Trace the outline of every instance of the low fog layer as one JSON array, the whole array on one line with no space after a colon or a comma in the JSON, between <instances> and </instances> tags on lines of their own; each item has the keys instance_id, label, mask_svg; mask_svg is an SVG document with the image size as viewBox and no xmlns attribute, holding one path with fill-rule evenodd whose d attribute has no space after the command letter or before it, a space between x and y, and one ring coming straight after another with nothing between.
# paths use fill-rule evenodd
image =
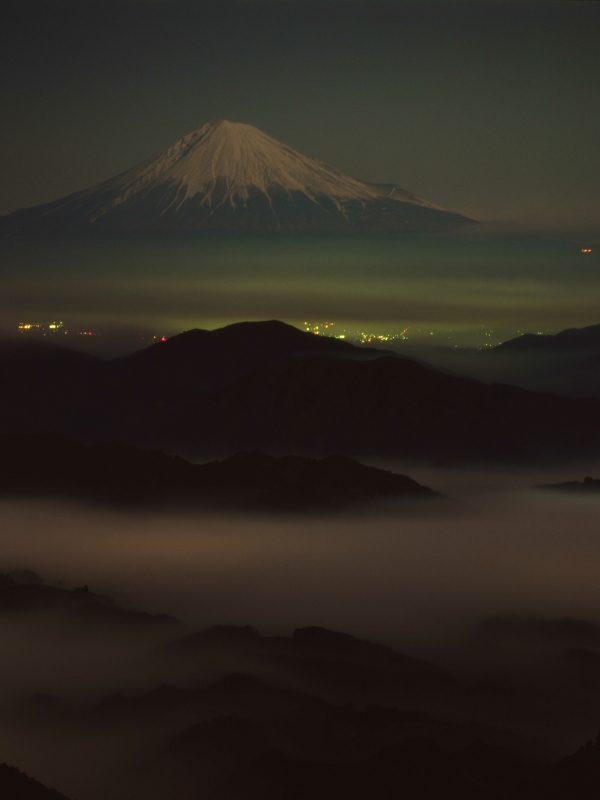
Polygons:
<instances>
[{"instance_id":1,"label":"low fog layer","mask_svg":"<svg viewBox=\"0 0 600 800\"><path fill-rule=\"evenodd\" d=\"M434 652L470 624L494 613L585 617L600 621L600 600L597 595L600 567L597 528L598 499L531 491L528 486L584 476L561 470L544 472L457 471L412 469L411 476L455 499L421 506L406 514L394 515L383 506L375 511L333 516L158 515L126 514L41 502L3 502L0 506L0 523L4 532L0 569L30 568L50 582L61 580L66 587L88 584L92 591L108 593L121 604L171 614L193 628L217 623L252 624L266 633L287 633L296 626L321 625L404 648Z\"/></svg>"}]
</instances>

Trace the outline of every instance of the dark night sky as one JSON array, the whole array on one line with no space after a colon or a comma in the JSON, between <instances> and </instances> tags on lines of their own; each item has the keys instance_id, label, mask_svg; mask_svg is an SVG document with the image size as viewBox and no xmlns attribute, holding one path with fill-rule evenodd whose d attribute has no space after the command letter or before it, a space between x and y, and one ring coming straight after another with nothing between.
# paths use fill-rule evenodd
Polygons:
<instances>
[{"instance_id":1,"label":"dark night sky","mask_svg":"<svg viewBox=\"0 0 600 800\"><path fill-rule=\"evenodd\" d=\"M479 219L592 226L600 219L598 127L600 120L600 4L596 2L417 2L260 0L205 2L80 0L76 2L4 0L0 88L3 112L0 121L0 213L49 201L104 180L158 152L207 121L218 118L248 122L296 148L366 181L394 182L431 201Z\"/></svg>"}]
</instances>

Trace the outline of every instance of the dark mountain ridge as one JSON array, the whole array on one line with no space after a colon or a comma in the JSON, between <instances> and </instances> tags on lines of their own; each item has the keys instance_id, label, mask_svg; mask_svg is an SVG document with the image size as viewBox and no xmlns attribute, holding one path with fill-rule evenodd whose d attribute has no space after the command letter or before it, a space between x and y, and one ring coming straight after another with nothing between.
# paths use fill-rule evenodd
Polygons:
<instances>
[{"instance_id":1,"label":"dark mountain ridge","mask_svg":"<svg viewBox=\"0 0 600 800\"><path fill-rule=\"evenodd\" d=\"M53 789L47 788L42 784L14 767L0 762L0 796L5 800L68 800L64 795Z\"/></svg>"},{"instance_id":2,"label":"dark mountain ridge","mask_svg":"<svg viewBox=\"0 0 600 800\"><path fill-rule=\"evenodd\" d=\"M542 350L573 349L589 349L600 350L600 324L579 328L571 328L563 330L556 334L524 334L513 339L508 340L492 349L496 351L537 349Z\"/></svg>"},{"instance_id":3,"label":"dark mountain ridge","mask_svg":"<svg viewBox=\"0 0 600 800\"><path fill-rule=\"evenodd\" d=\"M538 485L532 488L539 489L561 491L582 494L600 494L600 480L587 476L581 481L575 480L552 484L544 484Z\"/></svg>"},{"instance_id":4,"label":"dark mountain ridge","mask_svg":"<svg viewBox=\"0 0 600 800\"><path fill-rule=\"evenodd\" d=\"M67 621L82 624L89 628L109 628L128 631L172 624L176 622L175 618L162 614L154 614L118 607L110 597L93 593L85 586L69 590L60 587L47 585L41 582L25 583L14 580L10 574L0 575L0 615L28 614L53 612Z\"/></svg>"},{"instance_id":5,"label":"dark mountain ridge","mask_svg":"<svg viewBox=\"0 0 600 800\"><path fill-rule=\"evenodd\" d=\"M0 434L0 497L44 496L73 498L126 507L210 506L226 508L331 509L381 499L440 497L437 493L406 476L363 465L347 457L332 455L320 460L297 456L274 457L263 453L238 453L222 461L193 465L179 457L157 452L146 452L133 446L117 443L105 443L87 447L60 434Z\"/></svg>"},{"instance_id":6,"label":"dark mountain ridge","mask_svg":"<svg viewBox=\"0 0 600 800\"><path fill-rule=\"evenodd\" d=\"M600 325L593 325L580 328L570 328L555 334L525 334L502 343L496 347L484 350L481 354L481 366L484 370L495 372L507 382L515 383L531 390L551 392L571 397L600 397Z\"/></svg>"},{"instance_id":7,"label":"dark mountain ridge","mask_svg":"<svg viewBox=\"0 0 600 800\"><path fill-rule=\"evenodd\" d=\"M190 331L124 358L105 361L53 348L46 359L40 348L34 357L9 350L0 351L0 432L60 432L90 443L115 440L197 457L222 457L241 450L320 456L337 453L354 457L381 456L424 460L439 459L480 461L594 457L600 453L600 400L572 399L449 375L400 356L362 349L339 340L302 332L280 322L254 322L228 326L217 331Z\"/></svg>"}]
</instances>

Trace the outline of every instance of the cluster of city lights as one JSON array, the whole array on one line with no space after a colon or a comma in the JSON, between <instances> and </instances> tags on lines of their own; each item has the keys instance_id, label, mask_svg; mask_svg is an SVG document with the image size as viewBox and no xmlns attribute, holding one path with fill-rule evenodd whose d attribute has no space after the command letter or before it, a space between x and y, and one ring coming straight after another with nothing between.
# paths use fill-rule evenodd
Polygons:
<instances>
[{"instance_id":1,"label":"cluster of city lights","mask_svg":"<svg viewBox=\"0 0 600 800\"><path fill-rule=\"evenodd\" d=\"M362 344L385 342L390 342L408 339L408 329L403 330L400 334L382 334L368 333L361 331L352 331L336 328L336 331L330 330L337 324L334 322L327 322L316 324L308 322L303 322L304 326L307 332L340 339L345 339Z\"/></svg>"},{"instance_id":2,"label":"cluster of city lights","mask_svg":"<svg viewBox=\"0 0 600 800\"><path fill-rule=\"evenodd\" d=\"M349 330L337 327L335 322L329 321L317 324L305 321L303 324L306 331L314 334L348 340L353 344L374 345L381 343L390 343L394 344L410 340L412 344L423 344L426 338L429 343L441 346L459 348L464 347L482 349L493 348L512 336L507 334L503 336L491 329L474 332L470 335L479 338L480 344L473 342L468 345L453 344L452 339L462 334L452 329L433 331L426 328L414 327L410 329L406 328L397 334L383 334ZM543 335L549 332L545 331L537 331L537 335ZM515 335L522 335L522 331L517 331Z\"/></svg>"},{"instance_id":3,"label":"cluster of city lights","mask_svg":"<svg viewBox=\"0 0 600 800\"><path fill-rule=\"evenodd\" d=\"M353 344L376 346L380 344L394 345L410 339L412 345L422 345L426 340L430 343L439 346L460 348L461 347L484 349L495 347L512 336L504 334L504 338L493 330L481 330L477 333L472 332L471 336L483 337L483 342L479 344L459 345L451 341L457 336L461 336L461 332L450 329L433 331L426 328L414 327L410 329L406 328L399 333L371 333L363 331L340 328L334 321L315 323L305 321L303 325L306 332L348 341ZM16 331L11 335L50 336L62 334L74 336L99 337L101 333L88 330L75 330L66 328L62 321L49 323L31 322L20 322ZM168 340L165 336L140 333L135 336L146 345ZM546 335L548 331L536 331L536 335ZM516 335L522 335L523 331L516 331Z\"/></svg>"},{"instance_id":4,"label":"cluster of city lights","mask_svg":"<svg viewBox=\"0 0 600 800\"><path fill-rule=\"evenodd\" d=\"M92 336L97 334L91 331L73 331L64 328L64 322L53 322L48 324L44 323L27 323L23 322L18 324L18 332L29 332L38 333L43 335L64 334L87 335Z\"/></svg>"},{"instance_id":5,"label":"cluster of city lights","mask_svg":"<svg viewBox=\"0 0 600 800\"><path fill-rule=\"evenodd\" d=\"M17 329L18 334L24 334L42 336L51 336L60 334L74 336L103 336L98 331L84 330L74 330L69 328L65 328L63 321L59 322L46 323L32 322L22 322L18 324ZM159 335L145 335L141 333L137 334L142 342L153 343L156 341L167 341L166 337Z\"/></svg>"}]
</instances>

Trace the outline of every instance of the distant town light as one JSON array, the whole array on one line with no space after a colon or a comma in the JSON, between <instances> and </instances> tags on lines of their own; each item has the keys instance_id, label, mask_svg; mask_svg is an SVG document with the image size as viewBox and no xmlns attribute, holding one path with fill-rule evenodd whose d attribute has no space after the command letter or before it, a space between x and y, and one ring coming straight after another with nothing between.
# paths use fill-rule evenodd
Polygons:
<instances>
[{"instance_id":1,"label":"distant town light","mask_svg":"<svg viewBox=\"0 0 600 800\"><path fill-rule=\"evenodd\" d=\"M589 253L593 252L592 248L583 248L582 247L581 252L585 253Z\"/></svg>"}]
</instances>

